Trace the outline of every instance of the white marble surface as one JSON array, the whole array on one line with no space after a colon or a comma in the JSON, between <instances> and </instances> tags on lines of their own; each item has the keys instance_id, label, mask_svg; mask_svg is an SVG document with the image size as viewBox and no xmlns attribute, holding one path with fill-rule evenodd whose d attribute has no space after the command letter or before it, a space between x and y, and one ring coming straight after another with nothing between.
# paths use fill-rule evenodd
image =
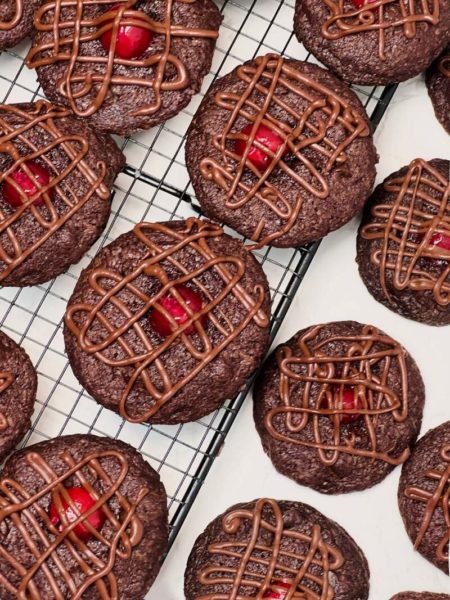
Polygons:
<instances>
[{"instance_id":1,"label":"white marble surface","mask_svg":"<svg viewBox=\"0 0 450 600\"><path fill-rule=\"evenodd\" d=\"M405 532L397 506L396 496L400 469L396 469L383 483L369 490L337 497L327 497L294 483L277 473L264 453L253 425L251 399L248 398L231 431L221 454L217 460L156 582L148 596L149 600L179 600L183 598L183 574L189 552L197 536L214 517L234 503L263 496L303 501L312 505L344 526L366 553L371 568L371 587L370 600L388 600L394 593L404 590L450 592L450 579L415 552ZM368 293L359 278L355 261L355 241L357 220L330 236L323 243L297 295L278 337L277 342L285 340L302 327L331 320L352 319L377 325L404 344L419 363L426 384L427 398L422 433L450 418L449 365L450 354L449 328L432 328L403 319L375 302ZM401 85L376 135L376 142L380 157L378 181L416 157L431 158L450 158L450 139L435 119L422 77Z\"/></svg>"}]
</instances>

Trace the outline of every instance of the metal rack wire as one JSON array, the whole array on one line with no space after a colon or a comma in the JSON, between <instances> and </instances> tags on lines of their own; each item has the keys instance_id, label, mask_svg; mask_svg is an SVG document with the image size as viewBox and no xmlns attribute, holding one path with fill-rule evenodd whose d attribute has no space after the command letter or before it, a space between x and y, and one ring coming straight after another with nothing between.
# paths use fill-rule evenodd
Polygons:
<instances>
[{"instance_id":1,"label":"metal rack wire","mask_svg":"<svg viewBox=\"0 0 450 600\"><path fill-rule=\"evenodd\" d=\"M27 445L41 440L72 433L94 433L124 440L135 446L160 473L168 492L171 523L170 544L174 541L190 508L246 396L247 389L219 410L198 422L181 426L150 426L129 424L113 413L98 406L79 385L71 371L65 355L62 333L62 320L66 305L80 272L100 248L141 220L155 221L186 217L199 212L184 163L184 135L201 98L200 93L185 110L166 124L127 140L118 140L127 157L127 166L117 180L111 217L104 235L78 265L46 285L22 289L0 289L0 327L25 347L37 368L39 376L38 398L33 419L33 426L22 445ZM276 52L306 60L312 59L294 38L292 31L293 0L216 0L225 17L211 73L205 80L203 92L207 90L213 79L228 72L237 65L250 58L268 52ZM275 337L318 247L314 245L296 250L264 249L256 253L263 266L270 283L273 302L271 337ZM7 103L29 101L41 95L34 74L24 67L23 58L26 50L24 46L0 56L0 100ZM394 86L387 88L360 88L356 90L371 115L374 128L378 125L395 91Z\"/></svg>"}]
</instances>

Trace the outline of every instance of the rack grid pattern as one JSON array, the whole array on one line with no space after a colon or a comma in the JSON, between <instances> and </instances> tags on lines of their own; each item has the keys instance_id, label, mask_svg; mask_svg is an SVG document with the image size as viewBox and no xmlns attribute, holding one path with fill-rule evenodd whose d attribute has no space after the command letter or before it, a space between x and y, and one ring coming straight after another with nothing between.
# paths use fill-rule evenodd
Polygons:
<instances>
[{"instance_id":1,"label":"rack grid pattern","mask_svg":"<svg viewBox=\"0 0 450 600\"><path fill-rule=\"evenodd\" d=\"M159 127L126 140L117 139L127 158L127 166L116 182L111 218L103 236L78 265L48 284L26 289L0 288L0 327L27 350L37 368L39 376L38 397L33 418L33 425L22 445L73 433L92 433L120 439L134 445L160 474L168 492L172 544L246 396L248 389L214 413L198 422L179 426L153 426L130 424L111 412L98 406L81 387L73 375L64 351L62 321L66 305L80 272L100 248L141 220L160 221L191 216L200 212L190 184L184 161L184 144L186 130L204 93L215 78L225 74L244 61L267 52L276 52L304 60L313 60L292 34L293 0L215 0L225 16L211 73L206 77L202 91L181 114ZM290 250L266 248L256 252L269 280L273 303L271 334L273 340L282 322L318 247L318 243L305 248ZM22 64L27 49L25 45L0 56L0 101L9 103L30 101L42 95L34 73ZM376 128L396 89L392 86L387 88L356 88Z\"/></svg>"}]
</instances>

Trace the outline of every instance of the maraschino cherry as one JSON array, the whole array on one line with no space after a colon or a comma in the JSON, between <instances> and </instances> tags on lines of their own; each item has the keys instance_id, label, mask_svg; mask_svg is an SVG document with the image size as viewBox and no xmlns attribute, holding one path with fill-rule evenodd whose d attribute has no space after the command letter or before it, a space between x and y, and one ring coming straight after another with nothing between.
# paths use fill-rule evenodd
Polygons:
<instances>
[{"instance_id":1,"label":"maraschino cherry","mask_svg":"<svg viewBox=\"0 0 450 600\"><path fill-rule=\"evenodd\" d=\"M429 240L430 245L438 247L450 251L450 236L448 236L442 233L436 232L430 237L430 242Z\"/></svg>"},{"instance_id":2,"label":"maraschino cherry","mask_svg":"<svg viewBox=\"0 0 450 600\"><path fill-rule=\"evenodd\" d=\"M287 594L291 587L291 584L280 580L274 580L271 582L271 586L264 594L263 598L270 598L278 600L284 600ZM273 589L277 587L279 589Z\"/></svg>"},{"instance_id":3,"label":"maraschino cherry","mask_svg":"<svg viewBox=\"0 0 450 600\"><path fill-rule=\"evenodd\" d=\"M356 393L356 390L350 387L344 387L340 394L338 389L335 394L342 399L342 405L340 402L338 407L342 410L355 410L362 407L361 402ZM341 423L346 424L353 423L361 419L362 415L355 413L351 414L347 413L343 413L339 415Z\"/></svg>"},{"instance_id":4,"label":"maraschino cherry","mask_svg":"<svg viewBox=\"0 0 450 600\"><path fill-rule=\"evenodd\" d=\"M177 326L182 326L190 317L182 305L174 295L169 292L159 299L159 304L169 313L176 323ZM156 309L152 309L149 316L149 320L152 327L161 337L168 337L173 333L175 328L164 314ZM194 314L200 312L203 306L203 302L199 295L190 288L181 284L174 287L185 303ZM188 335L192 335L195 331L195 326L192 324L183 331ZM206 324L206 314L199 318L202 324Z\"/></svg>"},{"instance_id":5,"label":"maraschino cherry","mask_svg":"<svg viewBox=\"0 0 450 600\"><path fill-rule=\"evenodd\" d=\"M372 4L378 0L352 0L352 2L355 6L357 9L361 9L365 7L365 6L371 10L375 10L375 7L372 8L368 6L368 5Z\"/></svg>"},{"instance_id":6,"label":"maraschino cherry","mask_svg":"<svg viewBox=\"0 0 450 600\"><path fill-rule=\"evenodd\" d=\"M276 133L265 125L261 124L256 131L255 140L270 150L271 152L275 153L284 142L282 138ZM253 145L252 145L247 156L248 160L254 164L259 171L264 171L268 168L272 161L272 157L261 149ZM247 145L247 140L243 139L235 139L235 152L240 156L244 155ZM251 134L253 127L251 123L243 129L241 133L248 137Z\"/></svg>"},{"instance_id":7,"label":"maraschino cherry","mask_svg":"<svg viewBox=\"0 0 450 600\"><path fill-rule=\"evenodd\" d=\"M33 197L39 190L36 184L26 172L24 168L19 168L11 173L9 176L21 189L25 195L29 198ZM50 183L50 176L48 171L42 166L34 161L25 161L24 165L31 173L39 186L44 187ZM23 197L10 181L6 180L3 185L3 197L12 207L19 207L23 205L24 201ZM45 200L41 194L32 202L36 206L42 206ZM53 193L52 188L46 191L51 200Z\"/></svg>"},{"instance_id":8,"label":"maraschino cherry","mask_svg":"<svg viewBox=\"0 0 450 600\"><path fill-rule=\"evenodd\" d=\"M66 489L67 493L76 507L80 514L87 512L96 502L84 488L80 487L71 487ZM92 527L98 531L101 529L105 521L105 513L100 509L96 509L86 520ZM63 531L64 527L61 519L61 515L54 501L51 504L49 512L52 525ZM67 522L70 524L77 520L79 517L61 494L61 502ZM88 540L93 536L87 527L81 522L74 527L73 531L78 538L84 541Z\"/></svg>"},{"instance_id":9,"label":"maraschino cherry","mask_svg":"<svg viewBox=\"0 0 450 600\"><path fill-rule=\"evenodd\" d=\"M118 29L114 52L117 57L128 60L137 58L145 52L151 44L153 40L153 34L146 26L140 27L136 25L120 24ZM111 28L102 34L100 41L104 49L109 52L111 45L113 31L111 23ZM110 20L113 21L115 17L115 13L124 5L116 5L109 10L106 14L110 14ZM139 19L139 13L133 14L133 19ZM125 19L128 17L122 17Z\"/></svg>"}]
</instances>

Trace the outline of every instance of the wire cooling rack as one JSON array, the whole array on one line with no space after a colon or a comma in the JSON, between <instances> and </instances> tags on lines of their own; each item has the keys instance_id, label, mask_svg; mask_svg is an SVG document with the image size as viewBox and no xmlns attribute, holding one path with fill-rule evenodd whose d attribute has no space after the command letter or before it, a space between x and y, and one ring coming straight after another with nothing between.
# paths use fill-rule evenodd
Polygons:
<instances>
[{"instance_id":1,"label":"wire cooling rack","mask_svg":"<svg viewBox=\"0 0 450 600\"><path fill-rule=\"evenodd\" d=\"M65 308L79 274L99 249L141 220L160 221L191 216L199 212L184 162L185 132L202 98L200 93L180 115L161 126L127 140L117 139L127 158L127 166L116 182L112 214L104 235L78 265L48 284L24 289L0 288L0 327L27 350L37 368L39 376L38 397L33 418L33 425L22 445L72 433L93 433L123 440L137 448L160 474L168 492L171 523L170 543L172 544L246 396L247 389L219 410L198 422L179 426L148 426L127 423L110 411L100 408L79 385L70 368L64 350L62 323ZM215 77L225 74L244 61L267 52L276 52L304 60L313 60L292 34L293 0L215 0L225 16L211 73L205 78L203 94ZM271 334L273 341L319 245L315 244L298 250L264 249L256 253L269 280L273 303ZM22 62L28 47L24 45L0 56L0 100L7 103L30 101L41 95L34 72L27 69ZM383 115L395 90L393 86L386 88L356 88L376 128Z\"/></svg>"}]
</instances>

